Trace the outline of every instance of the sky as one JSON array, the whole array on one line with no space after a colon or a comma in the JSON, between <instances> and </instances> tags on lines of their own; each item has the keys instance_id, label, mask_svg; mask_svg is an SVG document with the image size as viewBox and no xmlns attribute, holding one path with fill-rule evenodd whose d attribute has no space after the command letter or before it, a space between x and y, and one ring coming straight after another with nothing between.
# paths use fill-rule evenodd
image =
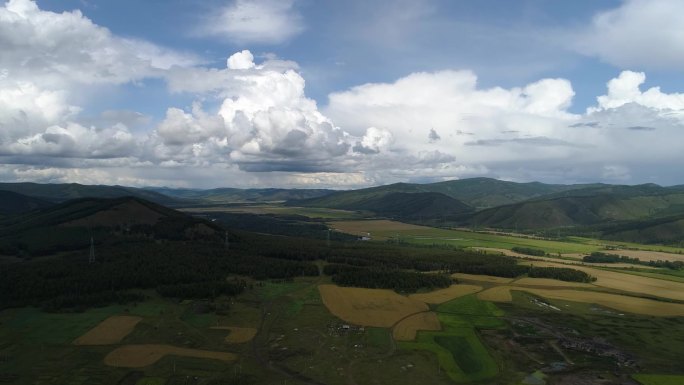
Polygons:
<instances>
[{"instance_id":1,"label":"sky","mask_svg":"<svg viewBox=\"0 0 684 385\"><path fill-rule=\"evenodd\" d=\"M355 188L399 182L425 183L482 176L520 182L539 181L549 183L684 184L684 2L679 0L598 0L574 1L534 0L210 0L199 2L183 0L11 0L0 4L0 181L206 188L220 187Z\"/></svg>"}]
</instances>

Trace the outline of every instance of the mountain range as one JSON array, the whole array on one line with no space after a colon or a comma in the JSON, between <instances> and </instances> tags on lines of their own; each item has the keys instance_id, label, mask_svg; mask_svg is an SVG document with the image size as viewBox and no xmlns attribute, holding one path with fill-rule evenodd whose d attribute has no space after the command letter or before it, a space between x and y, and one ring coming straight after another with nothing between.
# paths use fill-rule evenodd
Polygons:
<instances>
[{"instance_id":1,"label":"mountain range","mask_svg":"<svg viewBox=\"0 0 684 385\"><path fill-rule=\"evenodd\" d=\"M47 208L57 203L80 198L114 198L129 197L170 207L209 205L227 205L274 202L288 206L339 209L363 212L378 217L436 225L463 226L528 231L551 229L564 229L568 233L599 233L611 238L647 242L666 242L677 241L684 238L684 186L663 187L653 184L634 185L582 184L563 185L534 182L520 183L484 178L473 178L427 184L400 183L363 189L340 191L320 189L243 189L225 188L205 190L161 188L137 188L118 186L92 186L71 184L0 183L0 214L6 217Z\"/></svg>"}]
</instances>

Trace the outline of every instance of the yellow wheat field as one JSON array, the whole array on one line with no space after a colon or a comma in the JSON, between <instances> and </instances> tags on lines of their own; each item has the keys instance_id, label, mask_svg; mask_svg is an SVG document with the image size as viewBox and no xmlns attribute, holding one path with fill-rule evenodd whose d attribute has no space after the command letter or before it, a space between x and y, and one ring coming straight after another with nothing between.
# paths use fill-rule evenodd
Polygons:
<instances>
[{"instance_id":1,"label":"yellow wheat field","mask_svg":"<svg viewBox=\"0 0 684 385\"><path fill-rule=\"evenodd\" d=\"M677 300L684 300L684 283L669 281L612 271L608 271L584 266L570 266L560 263L540 261L521 261L520 264L527 264L542 267L557 267L570 268L583 271L597 278L593 284L600 287L630 292Z\"/></svg>"},{"instance_id":2,"label":"yellow wheat field","mask_svg":"<svg viewBox=\"0 0 684 385\"><path fill-rule=\"evenodd\" d=\"M467 281L471 281L486 282L504 284L514 280L511 278L498 277L485 275L480 275L460 273L455 273L450 276L459 280Z\"/></svg>"},{"instance_id":3,"label":"yellow wheat field","mask_svg":"<svg viewBox=\"0 0 684 385\"><path fill-rule=\"evenodd\" d=\"M646 315L670 317L677 316L684 316L684 305L628 296L584 290L562 289L544 289L513 286L499 286L477 294L479 299L497 302L508 302L512 301L511 290L515 290L527 292L548 299L552 299L576 302L597 304L609 308L624 312Z\"/></svg>"},{"instance_id":4,"label":"yellow wheat field","mask_svg":"<svg viewBox=\"0 0 684 385\"><path fill-rule=\"evenodd\" d=\"M436 314L433 312L422 312L410 316L402 320L393 327L393 336L395 340L404 341L411 341L415 339L416 335L419 330L433 331L437 331L441 330L441 326Z\"/></svg>"},{"instance_id":5,"label":"yellow wheat field","mask_svg":"<svg viewBox=\"0 0 684 385\"><path fill-rule=\"evenodd\" d=\"M78 338L72 343L75 345L109 345L118 343L129 334L142 319L143 318L132 316L111 316Z\"/></svg>"},{"instance_id":6,"label":"yellow wheat field","mask_svg":"<svg viewBox=\"0 0 684 385\"><path fill-rule=\"evenodd\" d=\"M391 290L379 289L370 289L346 287L340 287L333 285L319 285L319 289L323 302L330 312L339 318L347 322L358 325L381 327L391 327L398 321L412 314L428 310L427 305L420 301L402 296Z\"/></svg>"},{"instance_id":7,"label":"yellow wheat field","mask_svg":"<svg viewBox=\"0 0 684 385\"><path fill-rule=\"evenodd\" d=\"M435 290L427 293L419 293L408 295L409 298L432 304L438 304L449 301L453 299L478 292L482 290L481 286L462 284L457 285L452 285L447 288Z\"/></svg>"},{"instance_id":8,"label":"yellow wheat field","mask_svg":"<svg viewBox=\"0 0 684 385\"><path fill-rule=\"evenodd\" d=\"M232 353L182 348L167 345L145 344L147 345L128 345L117 348L108 354L104 359L104 363L109 366L132 368L138 368L148 366L154 364L166 355L171 355L212 359L228 362L233 361L238 357Z\"/></svg>"},{"instance_id":9,"label":"yellow wheat field","mask_svg":"<svg viewBox=\"0 0 684 385\"><path fill-rule=\"evenodd\" d=\"M225 342L230 343L243 343L251 341L255 337L257 333L257 329L253 328L248 328L229 326L218 326L216 327L212 327L212 329L228 330L230 331L229 335L225 338Z\"/></svg>"}]
</instances>

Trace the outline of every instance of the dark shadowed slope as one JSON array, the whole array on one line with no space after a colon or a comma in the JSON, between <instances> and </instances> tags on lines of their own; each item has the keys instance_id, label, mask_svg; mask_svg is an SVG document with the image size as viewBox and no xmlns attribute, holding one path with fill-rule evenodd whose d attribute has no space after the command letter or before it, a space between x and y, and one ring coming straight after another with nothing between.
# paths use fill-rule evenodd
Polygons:
<instances>
[{"instance_id":1,"label":"dark shadowed slope","mask_svg":"<svg viewBox=\"0 0 684 385\"><path fill-rule=\"evenodd\" d=\"M44 200L24 195L9 191L0 191L0 215L13 215L23 213L49 206L53 204Z\"/></svg>"}]
</instances>

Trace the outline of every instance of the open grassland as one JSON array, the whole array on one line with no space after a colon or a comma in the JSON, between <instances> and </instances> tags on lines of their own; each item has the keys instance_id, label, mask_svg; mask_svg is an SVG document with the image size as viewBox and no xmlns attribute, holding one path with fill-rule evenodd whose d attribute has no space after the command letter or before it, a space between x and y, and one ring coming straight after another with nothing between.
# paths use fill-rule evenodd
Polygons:
<instances>
[{"instance_id":1,"label":"open grassland","mask_svg":"<svg viewBox=\"0 0 684 385\"><path fill-rule=\"evenodd\" d=\"M427 311L428 307L425 303L399 295L392 290L380 289L370 289L334 286L325 284L318 287L324 304L331 313L343 320L356 325L383 327L391 327L400 320L412 314Z\"/></svg>"},{"instance_id":2,"label":"open grassland","mask_svg":"<svg viewBox=\"0 0 684 385\"><path fill-rule=\"evenodd\" d=\"M430 304L438 304L452 300L460 297L478 292L482 290L482 286L463 284L453 285L447 288L440 289L429 292L412 294L407 297Z\"/></svg>"},{"instance_id":3,"label":"open grassland","mask_svg":"<svg viewBox=\"0 0 684 385\"><path fill-rule=\"evenodd\" d=\"M550 289L530 288L514 286L500 286L486 290L478 294L478 298L488 301L501 302L512 302L511 290L517 290L529 293L548 299L595 304L623 312L662 317L677 317L684 316L684 304L671 303L641 298L584 290L560 289Z\"/></svg>"},{"instance_id":4,"label":"open grassland","mask_svg":"<svg viewBox=\"0 0 684 385\"><path fill-rule=\"evenodd\" d=\"M348 221L330 221L328 226L343 232L356 235L364 235L370 232L373 240L385 240L398 238L403 242L428 245L435 244L442 244L463 247L496 249L509 251L514 247L528 247L541 249L550 254L561 254L571 258L579 259L584 255L597 251L605 251L609 248L607 252L639 258L645 261L655 260L684 261L684 248L610 241L581 237L567 237L562 241L548 240L520 234L513 234L490 232L478 232L461 229L445 229L409 224L387 220L352 220Z\"/></svg>"},{"instance_id":5,"label":"open grassland","mask_svg":"<svg viewBox=\"0 0 684 385\"><path fill-rule=\"evenodd\" d=\"M679 385L684 384L684 375L669 375L647 374L636 374L631 376L636 380L643 385Z\"/></svg>"},{"instance_id":6,"label":"open grassland","mask_svg":"<svg viewBox=\"0 0 684 385\"><path fill-rule=\"evenodd\" d=\"M684 283L676 282L613 271L583 266L579 266L571 265L573 269L580 270L598 279L593 284L599 287L645 295L664 298L674 300L684 301ZM569 267L568 265L556 262L538 261L521 261L520 264L527 264L540 267Z\"/></svg>"},{"instance_id":7,"label":"open grassland","mask_svg":"<svg viewBox=\"0 0 684 385\"><path fill-rule=\"evenodd\" d=\"M514 247L529 247L542 249L550 253L588 253L603 249L599 246L576 243L544 240L531 237L520 237L487 233L473 232L464 230L444 229L408 224L386 220L361 220L359 221L338 221L330 222L328 226L343 232L356 235L364 235L370 232L373 240L399 239L404 242L428 245L435 244L450 245L462 247L510 249Z\"/></svg>"},{"instance_id":8,"label":"open grassland","mask_svg":"<svg viewBox=\"0 0 684 385\"><path fill-rule=\"evenodd\" d=\"M269 205L261 204L259 205L249 205L229 206L221 205L205 207L191 207L180 209L181 211L199 213L210 213L215 212L257 214L300 215L315 219L354 219L363 217L362 213L352 211L335 209L300 207L294 207L275 205Z\"/></svg>"},{"instance_id":9,"label":"open grassland","mask_svg":"<svg viewBox=\"0 0 684 385\"><path fill-rule=\"evenodd\" d=\"M181 348L169 345L151 344L143 344L141 345L126 345L118 348L109 353L104 359L105 364L109 366L131 368L139 368L148 366L154 364L166 355L170 355L218 360L228 362L233 361L238 357L232 353L212 351L193 349Z\"/></svg>"},{"instance_id":10,"label":"open grassland","mask_svg":"<svg viewBox=\"0 0 684 385\"><path fill-rule=\"evenodd\" d=\"M257 333L257 329L253 328L249 328L230 326L219 326L215 327L211 329L226 330L230 331L227 337L226 335L225 342L233 344L245 343L251 341L255 337Z\"/></svg>"},{"instance_id":11,"label":"open grassland","mask_svg":"<svg viewBox=\"0 0 684 385\"><path fill-rule=\"evenodd\" d=\"M86 333L74 341L74 345L109 345L118 343L129 334L142 319L141 317L131 316L113 316L108 318Z\"/></svg>"},{"instance_id":12,"label":"open grassland","mask_svg":"<svg viewBox=\"0 0 684 385\"><path fill-rule=\"evenodd\" d=\"M437 315L433 312L422 312L410 316L402 320L393 327L393 339L400 341L411 341L415 339L418 331L438 331L442 329Z\"/></svg>"}]
</instances>

